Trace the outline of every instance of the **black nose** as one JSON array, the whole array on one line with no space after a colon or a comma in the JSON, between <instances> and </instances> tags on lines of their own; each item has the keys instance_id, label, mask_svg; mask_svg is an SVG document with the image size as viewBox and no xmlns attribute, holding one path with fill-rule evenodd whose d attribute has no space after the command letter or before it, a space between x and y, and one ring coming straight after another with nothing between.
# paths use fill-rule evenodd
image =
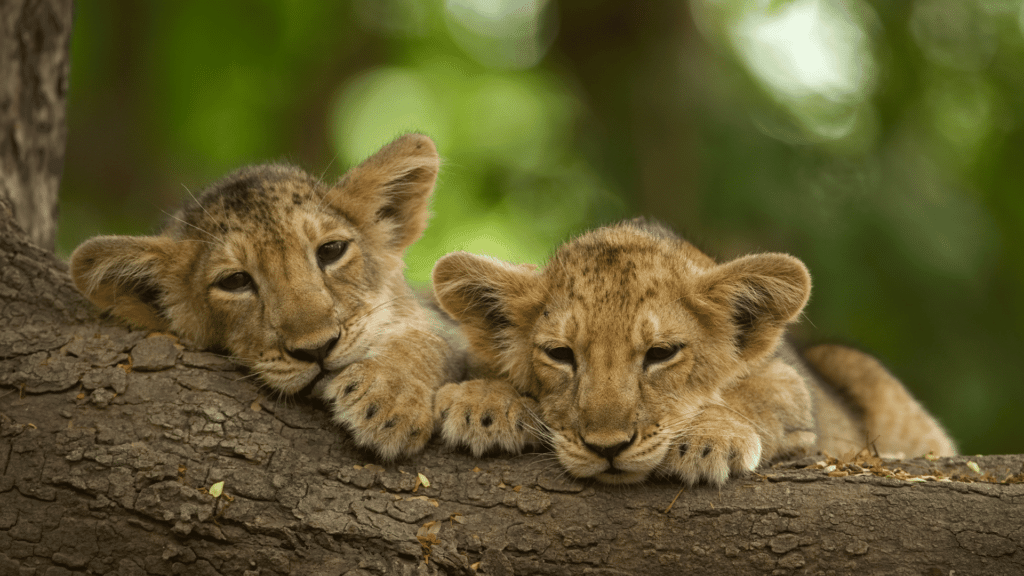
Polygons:
<instances>
[{"instance_id":1,"label":"black nose","mask_svg":"<svg viewBox=\"0 0 1024 576\"><path fill-rule=\"evenodd\" d=\"M325 360L332 348L338 343L339 337L335 337L330 340L321 346L316 348L294 349L285 350L289 355L294 358L301 361L320 364Z\"/></svg>"},{"instance_id":2,"label":"black nose","mask_svg":"<svg viewBox=\"0 0 1024 576\"><path fill-rule=\"evenodd\" d=\"M582 441L586 448L599 455L605 458L611 462L614 458L620 454L634 443L637 437L636 432L629 440L610 446L601 446Z\"/></svg>"}]
</instances>

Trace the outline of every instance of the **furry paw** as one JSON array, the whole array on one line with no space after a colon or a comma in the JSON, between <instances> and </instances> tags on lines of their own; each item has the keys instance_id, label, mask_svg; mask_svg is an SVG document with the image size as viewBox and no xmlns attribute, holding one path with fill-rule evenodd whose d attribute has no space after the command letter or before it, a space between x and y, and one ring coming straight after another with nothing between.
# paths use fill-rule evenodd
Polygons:
<instances>
[{"instance_id":1,"label":"furry paw","mask_svg":"<svg viewBox=\"0 0 1024 576\"><path fill-rule=\"evenodd\" d=\"M443 439L450 446L467 446L476 457L490 450L497 448L513 453L520 453L525 446L537 442L533 432L539 425L535 417L537 406L534 400L520 396L509 383L498 380L475 380L454 384L445 384L438 392L435 399L434 413Z\"/></svg>"},{"instance_id":2,"label":"furry paw","mask_svg":"<svg viewBox=\"0 0 1024 576\"><path fill-rule=\"evenodd\" d=\"M703 481L714 486L722 486L730 475L736 476L755 470L760 462L763 449L761 440L755 428L732 411L712 405L687 424L676 437L662 466L668 475L681 479L691 486Z\"/></svg>"},{"instance_id":3,"label":"furry paw","mask_svg":"<svg viewBox=\"0 0 1024 576\"><path fill-rule=\"evenodd\" d=\"M400 456L417 454L422 451L433 432L432 402L436 385L418 378L414 370L402 369L372 359L350 364L319 390L320 395L332 408L333 420L348 429L357 445L375 450L383 460L392 460Z\"/></svg>"}]
</instances>

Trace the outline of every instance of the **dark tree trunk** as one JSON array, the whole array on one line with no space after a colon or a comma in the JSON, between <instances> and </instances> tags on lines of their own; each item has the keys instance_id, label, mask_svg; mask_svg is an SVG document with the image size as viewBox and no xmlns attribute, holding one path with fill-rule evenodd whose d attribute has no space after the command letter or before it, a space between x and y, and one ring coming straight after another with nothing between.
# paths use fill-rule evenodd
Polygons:
<instances>
[{"instance_id":1,"label":"dark tree trunk","mask_svg":"<svg viewBox=\"0 0 1024 576\"><path fill-rule=\"evenodd\" d=\"M975 482L916 482L867 474L837 478L791 464L731 482L721 491L705 488L686 490L666 481L622 489L570 480L547 454L477 459L433 445L420 457L383 468L352 446L345 432L330 425L323 409L307 401L269 401L253 383L216 355L183 349L167 336L132 332L101 320L72 287L63 263L37 245L53 231L21 223L25 212L0 196L0 576L87 574L363 575L380 574L724 574L1020 574L1024 569L1024 485ZM46 93L40 70L65 71L66 53L25 66L39 47L66 47L65 3L3 1L0 46L4 95L26 80L39 81L27 93L56 96L33 104L51 108L45 114L22 116L26 98L0 100L4 183L15 180L35 211L51 215L63 143L63 88ZM963 458L886 465L912 471L956 473L977 479ZM975 458L985 474L1021 474L1024 456ZM37 129L50 121L50 137L26 138L24 117ZM209 489L221 481L224 491L216 498ZM37 230L31 242L22 229Z\"/></svg>"},{"instance_id":2,"label":"dark tree trunk","mask_svg":"<svg viewBox=\"0 0 1024 576\"><path fill-rule=\"evenodd\" d=\"M65 104L68 84L69 44L72 19L71 0L3 0L0 4L0 196L11 200L17 223L37 245L53 251L55 243L58 189L63 166L66 135Z\"/></svg>"},{"instance_id":3,"label":"dark tree trunk","mask_svg":"<svg viewBox=\"0 0 1024 576\"><path fill-rule=\"evenodd\" d=\"M694 115L698 113L699 87L693 86L693 78L701 77L690 58L706 49L694 46L698 41L688 2L661 1L637 3L612 0L593 0L586 2L557 2L560 14L554 56L572 75L588 110L583 136L578 143L610 182L619 190L628 190L638 203L636 213L657 215L660 220L674 224L677 228L699 230L701 222L695 220L701 199L695 194L700 146L696 139ZM614 145L600 147L600 141Z\"/></svg>"}]
</instances>

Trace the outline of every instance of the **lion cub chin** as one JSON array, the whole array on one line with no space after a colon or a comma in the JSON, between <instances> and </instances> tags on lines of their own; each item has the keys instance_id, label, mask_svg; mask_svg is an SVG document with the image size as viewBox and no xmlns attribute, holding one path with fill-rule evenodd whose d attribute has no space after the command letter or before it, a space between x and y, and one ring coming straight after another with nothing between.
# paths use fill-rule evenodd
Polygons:
<instances>
[{"instance_id":1,"label":"lion cub chin","mask_svg":"<svg viewBox=\"0 0 1024 576\"><path fill-rule=\"evenodd\" d=\"M329 186L294 166L262 165L240 169L209 188L175 216L161 235L144 237L102 236L85 241L71 256L71 272L77 287L97 306L137 328L173 332L193 346L226 350L274 393L291 394L311 386L332 408L334 420L348 428L357 444L376 450L384 459L420 452L433 432L432 396L441 384L461 377L462 361L438 316L421 305L403 279L403 251L423 234L428 217L427 207L440 164L434 144L425 136L412 134L398 138Z\"/></svg>"},{"instance_id":2,"label":"lion cub chin","mask_svg":"<svg viewBox=\"0 0 1024 576\"><path fill-rule=\"evenodd\" d=\"M864 447L870 439L884 453L952 455L954 446L942 429L875 359L852 349L828 345L809 350L806 359L827 381L815 376L783 340L786 327L803 309L812 287L807 268L796 258L782 254L756 254L719 264L665 228L635 220L589 232L561 247L542 271L465 253L448 254L434 266L434 289L443 308L460 322L480 365L494 367L483 378L440 388L434 406L444 440L451 445L466 445L477 455L495 448L516 452L535 441L550 444L568 473L612 483L638 482L655 473L693 483L718 484L778 457L815 449L838 454Z\"/></svg>"}]
</instances>

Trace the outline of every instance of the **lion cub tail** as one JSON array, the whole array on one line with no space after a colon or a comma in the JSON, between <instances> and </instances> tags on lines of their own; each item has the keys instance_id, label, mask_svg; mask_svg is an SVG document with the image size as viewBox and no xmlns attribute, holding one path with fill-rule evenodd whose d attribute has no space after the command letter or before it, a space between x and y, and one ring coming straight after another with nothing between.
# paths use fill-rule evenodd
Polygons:
<instances>
[{"instance_id":1,"label":"lion cub tail","mask_svg":"<svg viewBox=\"0 0 1024 576\"><path fill-rule=\"evenodd\" d=\"M861 351L841 345L823 344L805 350L802 355L815 371L852 403L862 413L868 440L873 442L879 453L885 456L915 457L931 452L938 456L956 455L955 443L938 422L877 359Z\"/></svg>"}]
</instances>

